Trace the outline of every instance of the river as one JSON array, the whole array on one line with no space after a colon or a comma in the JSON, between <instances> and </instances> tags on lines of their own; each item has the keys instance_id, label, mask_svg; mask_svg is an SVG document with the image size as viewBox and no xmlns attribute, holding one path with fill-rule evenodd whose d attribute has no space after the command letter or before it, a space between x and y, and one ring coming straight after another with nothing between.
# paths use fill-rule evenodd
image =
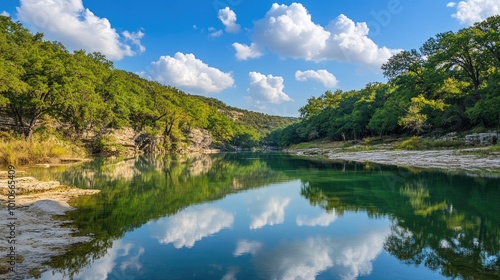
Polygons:
<instances>
[{"instance_id":1,"label":"river","mask_svg":"<svg viewBox=\"0 0 500 280\"><path fill-rule=\"evenodd\" d=\"M182 158L143 156L136 159L118 162L99 160L75 166L33 169L29 172L41 180L56 179L67 185L102 190L98 195L81 197L69 202L78 210L68 212L67 216L82 235L91 236L93 241L72 246L67 252L48 263L48 270L35 277L42 279L307 279L500 279L500 179L468 176L461 174L369 164L357 164L298 157L279 153L229 153Z\"/></svg>"}]
</instances>

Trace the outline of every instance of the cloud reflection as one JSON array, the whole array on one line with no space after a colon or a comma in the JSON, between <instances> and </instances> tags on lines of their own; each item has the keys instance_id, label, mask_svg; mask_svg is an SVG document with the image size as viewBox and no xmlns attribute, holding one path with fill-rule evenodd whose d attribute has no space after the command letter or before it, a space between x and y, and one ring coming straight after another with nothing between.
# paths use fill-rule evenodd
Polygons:
<instances>
[{"instance_id":1,"label":"cloud reflection","mask_svg":"<svg viewBox=\"0 0 500 280\"><path fill-rule=\"evenodd\" d=\"M280 197L275 196L270 198L267 202L263 203L261 209L257 215L252 215L252 220L250 225L250 229L257 229L261 228L265 226L269 226L284 223L285 208L290 203L290 198L286 198Z\"/></svg>"},{"instance_id":2,"label":"cloud reflection","mask_svg":"<svg viewBox=\"0 0 500 280\"><path fill-rule=\"evenodd\" d=\"M81 272L75 279L96 280L107 279L109 274L112 273L113 269L116 265L118 258L130 256L119 265L120 271L113 274L122 274L129 269L138 271L142 268L142 264L139 261L139 257L144 254L145 251L143 247L139 247L136 253L132 254L133 249L135 245L131 243L124 243L120 239L114 242L112 247L108 250L107 254L103 257L94 261L90 266L84 268Z\"/></svg>"},{"instance_id":3,"label":"cloud reflection","mask_svg":"<svg viewBox=\"0 0 500 280\"><path fill-rule=\"evenodd\" d=\"M164 218L151 223L150 227L153 237L159 240L160 243L165 244L172 243L175 248L179 249L183 247L192 248L196 242L208 236L216 233L225 228L231 227L234 221L234 217L232 214L217 208L206 207L201 209L192 209L185 210L171 217Z\"/></svg>"},{"instance_id":4,"label":"cloud reflection","mask_svg":"<svg viewBox=\"0 0 500 280\"><path fill-rule=\"evenodd\" d=\"M234 256L240 256L246 254L255 254L262 247L262 243L256 241L240 240L237 245L236 249L233 253Z\"/></svg>"},{"instance_id":5,"label":"cloud reflection","mask_svg":"<svg viewBox=\"0 0 500 280\"><path fill-rule=\"evenodd\" d=\"M317 217L311 218L307 216L302 215L298 216L296 220L296 224L299 226L312 226L310 227L318 226L327 227L337 219L337 216L334 210L330 213L323 213Z\"/></svg>"},{"instance_id":6,"label":"cloud reflection","mask_svg":"<svg viewBox=\"0 0 500 280\"><path fill-rule=\"evenodd\" d=\"M261 249L256 252L254 257L257 268L262 274L263 278L270 279L315 279L317 275L328 270L333 274L344 280L351 280L371 274L372 270L372 263L382 251L384 241L390 232L389 228L359 235L351 237L347 240L343 239L321 238L310 238L298 241L285 243L269 250Z\"/></svg>"}]
</instances>

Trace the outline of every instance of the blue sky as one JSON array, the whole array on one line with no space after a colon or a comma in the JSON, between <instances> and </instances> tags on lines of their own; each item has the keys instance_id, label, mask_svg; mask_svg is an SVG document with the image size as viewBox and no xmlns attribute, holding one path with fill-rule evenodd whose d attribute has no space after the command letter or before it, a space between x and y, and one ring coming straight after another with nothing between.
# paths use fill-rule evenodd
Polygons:
<instances>
[{"instance_id":1,"label":"blue sky","mask_svg":"<svg viewBox=\"0 0 500 280\"><path fill-rule=\"evenodd\" d=\"M233 106L276 115L297 116L299 108L306 104L308 98L321 95L327 90L343 90L360 89L370 82L385 81L379 67L392 55L403 49L419 48L427 39L441 32L458 30L492 15L500 14L500 0L468 0L453 2L446 0L372 0L303 1L197 0L186 1L134 0L110 1L84 0L0 0L0 12L22 23L34 32L43 32L47 39L62 42L69 50L82 49L101 52L114 62L117 68L137 73L146 78L176 87L189 93L213 97Z\"/></svg>"}]
</instances>

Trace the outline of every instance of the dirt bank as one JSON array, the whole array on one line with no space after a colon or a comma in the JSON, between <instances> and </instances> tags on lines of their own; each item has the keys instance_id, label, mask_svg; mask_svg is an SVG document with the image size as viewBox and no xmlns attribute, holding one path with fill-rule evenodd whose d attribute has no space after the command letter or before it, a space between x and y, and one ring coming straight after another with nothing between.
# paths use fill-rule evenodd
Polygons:
<instances>
[{"instance_id":1,"label":"dirt bank","mask_svg":"<svg viewBox=\"0 0 500 280\"><path fill-rule=\"evenodd\" d=\"M318 156L324 156L333 160L340 160L360 162L371 162L381 164L413 167L426 168L433 168L457 171L500 172L500 153L482 153L482 148L468 149L446 150L430 150L418 151L396 150L351 151L347 152L340 149L333 149L311 148L309 149L301 149L289 150L289 152L299 155Z\"/></svg>"},{"instance_id":2,"label":"dirt bank","mask_svg":"<svg viewBox=\"0 0 500 280\"><path fill-rule=\"evenodd\" d=\"M67 247L77 243L90 241L90 237L73 236L77 231L70 226L71 222L56 217L65 215L66 211L75 210L68 203L69 199L80 196L97 194L100 190L87 190L64 186L57 181L41 182L32 177L16 178L16 195L14 199L8 197L8 179L0 180L0 250L5 253L0 258L0 279L23 279L44 269L43 263L47 262L53 257L64 253ZM11 253L16 255L15 273L9 271L10 266L9 261ZM15 203L15 209L7 207L9 202Z\"/></svg>"}]
</instances>

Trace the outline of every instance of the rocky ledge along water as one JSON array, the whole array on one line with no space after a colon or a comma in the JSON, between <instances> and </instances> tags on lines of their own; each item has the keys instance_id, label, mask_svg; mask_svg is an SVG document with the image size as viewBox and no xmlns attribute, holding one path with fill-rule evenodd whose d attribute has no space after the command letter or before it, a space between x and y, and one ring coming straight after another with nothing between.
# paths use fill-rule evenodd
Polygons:
<instances>
[{"instance_id":1,"label":"rocky ledge along water","mask_svg":"<svg viewBox=\"0 0 500 280\"><path fill-rule=\"evenodd\" d=\"M500 153L492 153L482 156L478 156L477 153L481 152L482 148L476 148L452 150L431 150L419 151L397 150L384 150L356 151L346 152L339 149L331 149L312 148L308 149L300 149L289 151L298 155L317 156L324 156L334 160L339 160L361 162L371 162L381 164L413 167L426 168L433 168L456 171L475 171L500 172Z\"/></svg>"},{"instance_id":2,"label":"rocky ledge along water","mask_svg":"<svg viewBox=\"0 0 500 280\"><path fill-rule=\"evenodd\" d=\"M7 253L0 257L0 279L25 279L36 271L42 272L46 269L43 264L47 262L53 257L64 253L67 248L74 244L91 241L91 237L75 235L75 229L67 226L71 221L55 219L56 216L62 216L68 211L75 210L68 203L69 199L80 196L97 194L100 190L89 190L63 186L58 181L42 182L32 177L21 177L16 179L16 190L14 214L9 216L8 179L0 179L0 251ZM10 266L8 262L12 251L15 256L15 273L9 271ZM6 172L0 172L0 178L6 178ZM12 235L11 227L15 228ZM15 240L15 246L13 246L12 240Z\"/></svg>"}]
</instances>

